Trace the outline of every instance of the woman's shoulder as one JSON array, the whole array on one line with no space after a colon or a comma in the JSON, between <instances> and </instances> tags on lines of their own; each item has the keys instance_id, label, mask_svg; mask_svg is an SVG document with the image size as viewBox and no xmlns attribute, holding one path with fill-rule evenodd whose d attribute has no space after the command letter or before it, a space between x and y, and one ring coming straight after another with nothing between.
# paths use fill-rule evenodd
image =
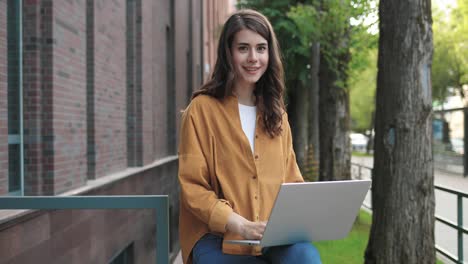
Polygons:
<instances>
[{"instance_id":1,"label":"woman's shoulder","mask_svg":"<svg viewBox=\"0 0 468 264\"><path fill-rule=\"evenodd\" d=\"M204 112L208 111L214 107L219 103L217 99L212 96L208 95L200 94L193 98L187 107L184 111L185 113L196 114L200 114Z\"/></svg>"},{"instance_id":2,"label":"woman's shoulder","mask_svg":"<svg viewBox=\"0 0 468 264\"><path fill-rule=\"evenodd\" d=\"M200 105L200 106L211 105L215 104L219 101L216 98L210 95L205 94L201 94L192 99L191 104Z\"/></svg>"}]
</instances>

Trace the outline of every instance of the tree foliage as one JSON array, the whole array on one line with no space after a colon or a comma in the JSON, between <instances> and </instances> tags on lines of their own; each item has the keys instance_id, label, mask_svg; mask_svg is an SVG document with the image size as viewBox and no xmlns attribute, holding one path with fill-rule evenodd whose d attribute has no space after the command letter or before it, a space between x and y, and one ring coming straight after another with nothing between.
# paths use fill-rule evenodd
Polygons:
<instances>
[{"instance_id":1,"label":"tree foliage","mask_svg":"<svg viewBox=\"0 0 468 264\"><path fill-rule=\"evenodd\" d=\"M352 121L352 129L357 132L365 132L370 129L372 129L371 125L372 116L375 110L375 94L376 88L377 66L377 48L359 52L367 56L362 59L361 65L356 65L355 68L350 69L349 83L350 89L350 109Z\"/></svg>"},{"instance_id":2,"label":"tree foliage","mask_svg":"<svg viewBox=\"0 0 468 264\"><path fill-rule=\"evenodd\" d=\"M358 132L363 132L372 129L372 116L375 109L375 99L377 68L377 53L378 35L375 29L378 23L377 12L377 5L376 1L367 1L361 16L358 16L355 25L352 29L351 41L350 45L351 59L348 70L348 82L350 93L351 129Z\"/></svg>"},{"instance_id":3,"label":"tree foliage","mask_svg":"<svg viewBox=\"0 0 468 264\"><path fill-rule=\"evenodd\" d=\"M350 84L358 87L365 97L358 93L360 103L354 105L353 110L360 115L361 128L369 125L363 120L370 120L369 109L373 102L367 102L372 98L375 85L360 81L359 75L365 74L372 76L368 69L369 64L375 66L369 58L368 48L376 46L377 37L366 32L371 25L365 23L370 14L376 13L376 0L302 0L290 1L242 0L237 3L239 8L251 8L259 11L268 17L272 24L281 46L285 68L288 111L294 139L294 147L301 170L310 163L305 159L307 149L315 148L314 152L319 157L320 179L336 179L335 177L349 178L349 159L350 159L348 134L350 122L349 105L349 92ZM373 82L369 76L368 82Z\"/></svg>"},{"instance_id":4,"label":"tree foliage","mask_svg":"<svg viewBox=\"0 0 468 264\"><path fill-rule=\"evenodd\" d=\"M362 21L371 14L375 12L375 0L329 0L325 1L315 0L298 1L278 0L273 1L259 0L241 0L237 3L239 8L252 8L259 11L268 17L271 21L280 43L284 59L287 84L297 80L306 84L309 78L311 43L320 42L322 54L327 61L341 78L338 87L346 88L346 76L340 76L348 72L348 65L338 58L337 54L341 54L350 48L356 50L366 49L370 46L376 46L376 38L365 33L369 26L359 23L350 27L350 20ZM352 68L361 67L364 58L360 53L356 53L359 57L350 63ZM345 34L350 34L351 43L336 43L347 39L341 38ZM344 71L338 70L344 68Z\"/></svg>"},{"instance_id":5,"label":"tree foliage","mask_svg":"<svg viewBox=\"0 0 468 264\"><path fill-rule=\"evenodd\" d=\"M433 99L439 102L443 102L447 96L452 95L450 92L452 87L464 97L467 91L463 90L463 86L468 84L468 2L463 0L458 0L457 7L452 10L449 15L435 6L433 6L433 13L434 49L432 71Z\"/></svg>"}]
</instances>

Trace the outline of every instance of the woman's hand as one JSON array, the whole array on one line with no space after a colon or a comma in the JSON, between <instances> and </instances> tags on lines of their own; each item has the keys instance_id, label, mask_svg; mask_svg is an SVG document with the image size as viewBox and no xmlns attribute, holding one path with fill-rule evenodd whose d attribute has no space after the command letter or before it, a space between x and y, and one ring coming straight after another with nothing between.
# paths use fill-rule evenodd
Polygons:
<instances>
[{"instance_id":1,"label":"woman's hand","mask_svg":"<svg viewBox=\"0 0 468 264\"><path fill-rule=\"evenodd\" d=\"M266 226L266 222L252 222L237 214L233 212L229 217L226 226L226 230L233 232L241 236L246 239L253 239L258 240L262 238Z\"/></svg>"}]
</instances>

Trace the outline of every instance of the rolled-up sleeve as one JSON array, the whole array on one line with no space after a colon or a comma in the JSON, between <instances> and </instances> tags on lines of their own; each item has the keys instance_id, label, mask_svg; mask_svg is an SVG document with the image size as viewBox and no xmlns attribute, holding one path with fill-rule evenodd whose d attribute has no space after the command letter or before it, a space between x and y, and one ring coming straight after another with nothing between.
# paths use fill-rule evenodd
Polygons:
<instances>
[{"instance_id":1,"label":"rolled-up sleeve","mask_svg":"<svg viewBox=\"0 0 468 264\"><path fill-rule=\"evenodd\" d=\"M214 191L211 185L209 172L206 155L209 155L209 142L205 140L206 136L202 138L200 129L197 126L198 119L191 113L190 107L183 113L180 133L179 156L179 180L181 188L181 203L194 215L207 224L211 231L222 233L226 232L225 228L229 215L233 212L232 207L227 200L220 199Z\"/></svg>"}]
</instances>

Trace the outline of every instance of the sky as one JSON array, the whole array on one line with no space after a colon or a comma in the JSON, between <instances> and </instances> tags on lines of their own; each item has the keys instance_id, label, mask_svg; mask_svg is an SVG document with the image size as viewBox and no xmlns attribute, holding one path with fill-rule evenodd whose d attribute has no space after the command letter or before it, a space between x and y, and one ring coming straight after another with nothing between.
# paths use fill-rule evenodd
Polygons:
<instances>
[{"instance_id":1,"label":"sky","mask_svg":"<svg viewBox=\"0 0 468 264\"><path fill-rule=\"evenodd\" d=\"M457 1L455 0L432 0L432 4L433 4L444 10L445 9L449 9L451 7L455 7Z\"/></svg>"},{"instance_id":2,"label":"sky","mask_svg":"<svg viewBox=\"0 0 468 264\"><path fill-rule=\"evenodd\" d=\"M362 21L358 21L353 19L351 19L351 25L353 25L358 24L363 22L365 26L366 25L372 25L368 30L369 33L374 34L378 34L378 23L374 22L378 20L378 13L377 15L378 10L376 8L376 12L375 14L371 14ZM450 10L457 6L457 0L431 0L432 5L436 6L444 12L446 13L446 17L450 15ZM378 1L373 1L375 2L371 2L371 5L376 5Z\"/></svg>"}]
</instances>

